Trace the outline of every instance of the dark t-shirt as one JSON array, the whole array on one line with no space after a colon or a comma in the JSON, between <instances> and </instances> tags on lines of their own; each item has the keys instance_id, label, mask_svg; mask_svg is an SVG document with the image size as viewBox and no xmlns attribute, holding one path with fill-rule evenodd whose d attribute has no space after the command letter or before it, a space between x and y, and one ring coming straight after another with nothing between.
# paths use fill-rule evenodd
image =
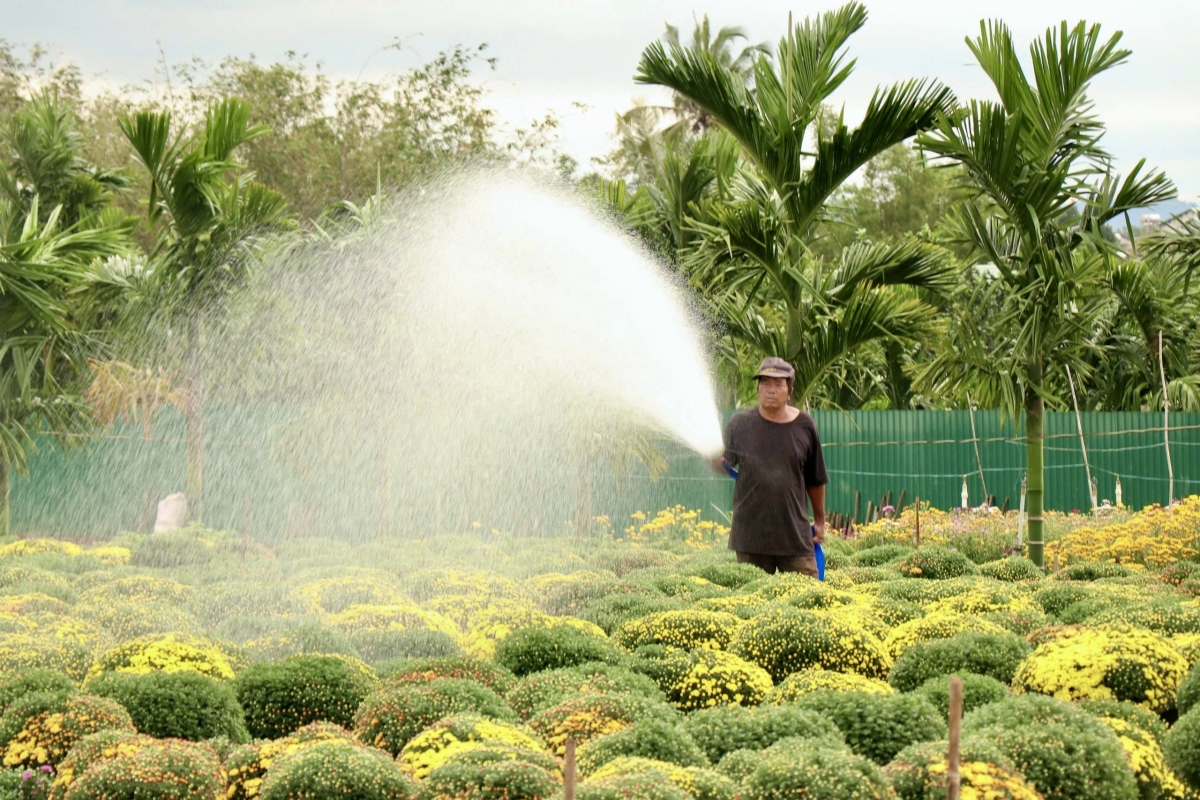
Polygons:
<instances>
[{"instance_id":1,"label":"dark t-shirt","mask_svg":"<svg viewBox=\"0 0 1200 800\"><path fill-rule=\"evenodd\" d=\"M783 556L810 556L814 554L807 509L808 501L806 487L826 485L828 478L815 422L809 414L802 412L790 423L778 423L763 419L758 408L735 412L725 428L725 458L739 473L735 483L733 516L728 549L743 552Z\"/></svg>"}]
</instances>

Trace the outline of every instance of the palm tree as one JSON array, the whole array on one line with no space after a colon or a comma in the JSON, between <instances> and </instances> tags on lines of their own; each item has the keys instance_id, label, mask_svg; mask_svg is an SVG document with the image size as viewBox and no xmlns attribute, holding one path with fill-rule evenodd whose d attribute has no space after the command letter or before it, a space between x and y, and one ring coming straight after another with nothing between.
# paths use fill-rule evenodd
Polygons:
<instances>
[{"instance_id":1,"label":"palm tree","mask_svg":"<svg viewBox=\"0 0 1200 800\"><path fill-rule=\"evenodd\" d=\"M15 235L0 227L0 535L8 535L10 523L9 499L12 473L23 473L37 433L44 431L66 438L85 429L89 416L80 396L87 371L86 342L75 315L82 295L86 293L95 260L119 253L127 244L127 230L117 228L65 229L60 228L61 205L41 219L38 197L31 198L23 223ZM11 207L8 202L0 202L7 212Z\"/></svg>"},{"instance_id":2,"label":"palm tree","mask_svg":"<svg viewBox=\"0 0 1200 800\"><path fill-rule=\"evenodd\" d=\"M236 148L268 132L264 126L249 124L249 104L232 98L209 107L203 126L190 138L174 131L171 113L144 111L122 121L121 127L150 178L148 220L159 227L159 238L153 251L151 269L158 295L152 302L163 306L151 315L184 328L183 409L186 422L187 490L190 517L194 522L202 519L203 475L203 408L206 392L202 344L204 327L222 321L229 297L244 284L260 242L269 233L288 226L283 196L255 181L233 156Z\"/></svg>"},{"instance_id":3,"label":"palm tree","mask_svg":"<svg viewBox=\"0 0 1200 800\"><path fill-rule=\"evenodd\" d=\"M736 48L738 42L747 40L748 36L743 28L726 26L719 28L714 35L708 16L704 15L694 26L690 43L686 47L693 51L706 53L731 73L742 77L744 84L752 80L755 62L760 56L769 58L771 51L767 43L744 46L739 52ZM707 109L686 95L676 91L674 98L674 111L677 118L686 123L691 132L700 133L713 126L714 120ZM663 38L670 47L682 49L686 46L682 44L679 28L668 24Z\"/></svg>"},{"instance_id":4,"label":"palm tree","mask_svg":"<svg viewBox=\"0 0 1200 800\"><path fill-rule=\"evenodd\" d=\"M857 170L875 156L933 124L937 114L951 111L952 93L935 82L908 81L875 93L859 126L851 131L841 117L830 118L822 105L850 75L854 62L845 63L845 42L867 21L865 8L855 2L789 28L773 61L760 53L752 59L750 87L745 74L708 49L655 42L644 51L636 80L667 86L701 107L735 140L751 165L731 182L730 198L703 202L690 223L699 237L685 265L693 283L705 294L723 326L764 353L782 356L797 363L797 397L804 398L830 367L868 343L924 336L937 328L936 311L919 292L923 290L942 291L950 285L950 276L937 250L912 240L895 246L857 244L831 264L814 254L811 247L831 196Z\"/></svg>"},{"instance_id":5,"label":"palm tree","mask_svg":"<svg viewBox=\"0 0 1200 800\"><path fill-rule=\"evenodd\" d=\"M996 304L1000 310L987 321L966 314L956 321L949 340L920 375L920 383L933 390L949 393L970 391L977 402L1025 412L1030 558L1040 565L1043 558L1043 414L1046 401L1057 402L1066 366L1085 379L1090 372L1087 356L1097 348L1092 335L1107 303L1102 287L1112 250L1102 234L1102 225L1119 214L1173 196L1173 187L1161 172L1142 176L1143 161L1123 180L1112 173L1110 157L1099 144L1105 127L1094 115L1086 92L1093 77L1125 61L1130 51L1118 49L1119 33L1103 42L1097 25L1053 28L1031 46L1032 82L1021 64L1008 29L1000 22L981 23L980 36L966 43L998 91L1000 102L974 101L959 113L940 115L936 128L918 141L927 150L962 167L964 184L972 199L958 206L959 239L971 247L978 262L989 262L996 276L982 285L972 307Z\"/></svg>"}]
</instances>

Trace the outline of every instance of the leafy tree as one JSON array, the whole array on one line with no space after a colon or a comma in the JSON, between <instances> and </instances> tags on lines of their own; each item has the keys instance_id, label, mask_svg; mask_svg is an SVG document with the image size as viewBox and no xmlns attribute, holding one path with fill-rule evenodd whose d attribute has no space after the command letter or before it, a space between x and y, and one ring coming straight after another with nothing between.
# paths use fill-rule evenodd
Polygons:
<instances>
[{"instance_id":1,"label":"leafy tree","mask_svg":"<svg viewBox=\"0 0 1200 800\"><path fill-rule=\"evenodd\" d=\"M1026 415L1030 559L1043 564L1043 414L1046 401L1058 402L1064 382L1055 380L1066 366L1085 378L1090 372L1085 356L1096 349L1091 335L1106 303L1101 287L1112 248L1100 231L1105 222L1126 211L1170 197L1174 189L1161 172L1142 177L1143 161L1122 181L1112 173L1110 156L1099 145L1104 126L1093 114L1087 91L1092 78L1125 61L1130 51L1118 49L1119 33L1103 42L1097 25L1053 28L1031 46L1032 81L1022 66L1008 28L999 22L982 23L979 37L966 43L998 91L1000 102L974 101L959 113L939 115L936 129L918 139L922 147L962 167L964 184L973 198L957 206L959 239L996 272L972 300L972 306L1000 305L1000 312L984 321L966 312L954 321L949 339L921 373L921 383L935 392L972 392L976 401ZM1068 213L1082 203L1082 214L1068 224Z\"/></svg>"},{"instance_id":2,"label":"leafy tree","mask_svg":"<svg viewBox=\"0 0 1200 800\"><path fill-rule=\"evenodd\" d=\"M737 340L767 354L784 356L796 364L796 396L806 398L829 368L872 341L926 337L938 327L935 310L916 290L943 291L951 282L938 251L916 241L888 245L856 244L831 263L815 255L811 246L836 191L857 170L874 157L933 124L937 113L950 111L953 96L935 82L909 81L875 93L859 126L851 131L840 117L821 124L823 103L850 75L854 62L845 63L845 43L866 21L866 10L855 2L793 27L779 43L774 61L759 53L753 63L751 88L743 75L708 50L655 42L644 51L636 80L667 86L700 106L737 141L752 167L741 172L732 183L730 200L705 202L693 225L700 236L686 263L693 282L707 295L721 323ZM811 130L816 142L805 142Z\"/></svg>"},{"instance_id":3,"label":"leafy tree","mask_svg":"<svg viewBox=\"0 0 1200 800\"><path fill-rule=\"evenodd\" d=\"M209 107L203 126L191 137L175 131L171 112L144 111L124 120L122 127L151 182L147 214L149 222L158 226L158 239L151 254L152 293L139 299L150 306L150 320L184 329L182 405L186 422L187 490L190 517L198 522L202 515L203 479L203 406L206 394L203 340L205 326L219 324L225 317L230 297L244 284L263 237L290 225L283 196L257 182L234 156L235 149L267 133L264 126L250 124L250 107L245 101L229 99Z\"/></svg>"}]
</instances>

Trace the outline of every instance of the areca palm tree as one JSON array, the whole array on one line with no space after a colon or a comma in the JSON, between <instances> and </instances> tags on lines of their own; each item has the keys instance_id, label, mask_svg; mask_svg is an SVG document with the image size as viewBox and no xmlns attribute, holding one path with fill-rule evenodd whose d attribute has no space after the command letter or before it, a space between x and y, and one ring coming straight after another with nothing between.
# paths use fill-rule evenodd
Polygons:
<instances>
[{"instance_id":1,"label":"areca palm tree","mask_svg":"<svg viewBox=\"0 0 1200 800\"><path fill-rule=\"evenodd\" d=\"M255 181L235 158L236 148L268 132L264 126L251 124L249 106L241 100L229 99L211 106L202 125L191 137L175 129L170 112L142 112L122 121L121 127L150 178L148 220L158 226L159 237L151 256L151 270L156 296L149 299L153 318L184 329L182 402L186 424L187 492L191 520L201 520L203 489L205 370L202 347L205 326L222 321L229 297L244 285L258 247L266 235L289 225L283 196Z\"/></svg>"},{"instance_id":2,"label":"areca palm tree","mask_svg":"<svg viewBox=\"0 0 1200 800\"><path fill-rule=\"evenodd\" d=\"M749 39L742 27L723 26L714 33L708 16L704 15L694 26L690 42L684 46L677 26L667 25L663 39L673 48L687 48L697 52L705 52L731 73L742 77L744 84L752 79L755 62L761 56L770 57L770 47L765 43L750 45L737 49L738 43ZM713 126L714 120L706 108L685 94L676 92L674 99L674 110L677 117L686 123L693 133L700 133Z\"/></svg>"},{"instance_id":3,"label":"areca palm tree","mask_svg":"<svg viewBox=\"0 0 1200 800\"><path fill-rule=\"evenodd\" d=\"M794 26L780 42L773 60L760 53L752 60L751 79L707 49L655 42L644 51L636 80L666 86L700 106L736 141L749 165L732 183L729 198L705 203L690 223L699 237L686 263L692 280L704 291L724 326L766 354L781 356L797 363L797 395L803 399L829 367L870 342L923 336L937 328L936 311L919 290L943 291L951 279L935 249L913 241L894 246L856 245L831 264L814 254L811 247L832 195L852 174L879 153L933 125L937 115L952 110L952 93L935 82L912 80L876 91L859 126L851 130L843 118L829 119L822 104L849 78L854 61L846 62L846 41L867 22L865 8L852 3Z\"/></svg>"},{"instance_id":4,"label":"areca palm tree","mask_svg":"<svg viewBox=\"0 0 1200 800\"><path fill-rule=\"evenodd\" d=\"M990 300L1001 310L985 323L967 314L957 321L951 338L920 376L923 386L946 393L971 391L976 401L1025 414L1030 558L1042 564L1044 480L1042 423L1045 403L1060 401L1061 373L1068 366L1085 380L1090 370L1087 356L1097 348L1092 334L1108 300L1101 289L1113 252L1100 231L1105 222L1129 210L1171 197L1175 190L1162 173L1143 174L1142 161L1123 180L1112 172L1111 158L1099 143L1105 127L1094 115L1087 91L1093 78L1125 61L1130 52L1118 48L1120 33L1102 41L1098 25L1051 28L1030 47L1032 78L1025 72L1008 28L999 22L984 22L979 36L966 42L999 94L999 102L975 101L958 113L940 115L936 128L918 140L930 152L962 167L964 184L972 199L958 206L959 237L996 275L983 285L973 307Z\"/></svg>"}]
</instances>

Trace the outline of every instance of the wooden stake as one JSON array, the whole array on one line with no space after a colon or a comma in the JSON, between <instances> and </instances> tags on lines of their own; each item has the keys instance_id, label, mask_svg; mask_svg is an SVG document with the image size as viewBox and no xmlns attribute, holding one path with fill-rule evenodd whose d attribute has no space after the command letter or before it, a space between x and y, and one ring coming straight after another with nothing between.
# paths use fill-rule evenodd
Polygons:
<instances>
[{"instance_id":1,"label":"wooden stake","mask_svg":"<svg viewBox=\"0 0 1200 800\"><path fill-rule=\"evenodd\" d=\"M856 525L859 521L861 495L860 491L856 491L855 494L854 516L853 520Z\"/></svg>"},{"instance_id":2,"label":"wooden stake","mask_svg":"<svg viewBox=\"0 0 1200 800\"><path fill-rule=\"evenodd\" d=\"M919 548L920 544L920 503L919 494L915 498L914 506L915 512L915 525L914 546Z\"/></svg>"},{"instance_id":3,"label":"wooden stake","mask_svg":"<svg viewBox=\"0 0 1200 800\"><path fill-rule=\"evenodd\" d=\"M576 740L573 738L568 738L565 743L564 772L564 800L575 800L576 792Z\"/></svg>"},{"instance_id":4,"label":"wooden stake","mask_svg":"<svg viewBox=\"0 0 1200 800\"><path fill-rule=\"evenodd\" d=\"M948 800L959 800L961 786L960 763L960 746L963 698L963 688L961 678L952 674L949 678L949 746L948 750L947 795Z\"/></svg>"}]
</instances>

